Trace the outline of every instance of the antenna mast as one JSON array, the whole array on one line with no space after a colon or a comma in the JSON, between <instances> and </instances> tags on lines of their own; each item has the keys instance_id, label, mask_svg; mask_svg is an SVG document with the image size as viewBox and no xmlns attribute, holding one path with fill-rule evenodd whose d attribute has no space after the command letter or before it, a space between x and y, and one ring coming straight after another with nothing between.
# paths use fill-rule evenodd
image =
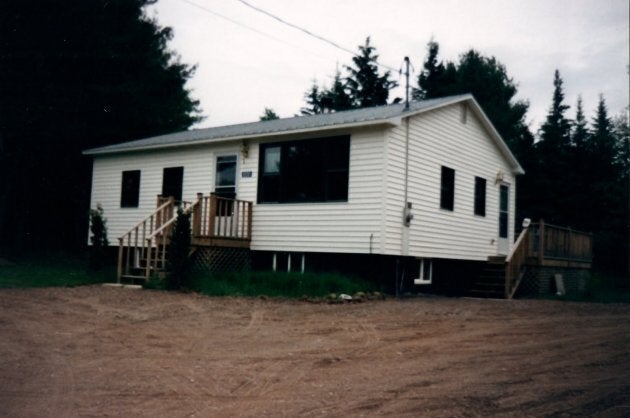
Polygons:
<instances>
[{"instance_id":1,"label":"antenna mast","mask_svg":"<svg viewBox=\"0 0 630 418\"><path fill-rule=\"evenodd\" d=\"M406 81L405 88L405 110L409 110L409 85L410 65L410 61L407 55L404 57L405 65L405 77Z\"/></svg>"}]
</instances>

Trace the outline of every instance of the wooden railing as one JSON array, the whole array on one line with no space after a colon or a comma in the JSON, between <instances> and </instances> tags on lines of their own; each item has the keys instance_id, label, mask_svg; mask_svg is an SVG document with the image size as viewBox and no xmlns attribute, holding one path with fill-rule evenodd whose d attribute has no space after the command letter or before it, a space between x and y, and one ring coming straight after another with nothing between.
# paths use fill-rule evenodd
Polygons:
<instances>
[{"instance_id":1,"label":"wooden railing","mask_svg":"<svg viewBox=\"0 0 630 418\"><path fill-rule=\"evenodd\" d=\"M539 223L531 224L532 232L535 238L531 240L530 247L530 252L532 256L537 258L540 264L546 262L560 261L558 262L588 263L592 263L592 234L574 230L570 228L548 224L541 220Z\"/></svg>"},{"instance_id":2,"label":"wooden railing","mask_svg":"<svg viewBox=\"0 0 630 418\"><path fill-rule=\"evenodd\" d=\"M529 256L531 236L530 229L526 226L521 232L510 253L506 259L505 295L509 300L513 297L525 273L526 264Z\"/></svg>"},{"instance_id":3,"label":"wooden railing","mask_svg":"<svg viewBox=\"0 0 630 418\"><path fill-rule=\"evenodd\" d=\"M151 247L146 245L147 240L154 235L156 230L162 230L162 226L168 223L175 216L175 203L173 198L163 198L158 195L157 208L152 214L148 216L133 227L129 231L119 238L119 250L118 259L117 278L119 283L122 276L132 275L132 270L139 269L141 260L147 259L151 252Z\"/></svg>"},{"instance_id":4,"label":"wooden railing","mask_svg":"<svg viewBox=\"0 0 630 418\"><path fill-rule=\"evenodd\" d=\"M223 198L215 195L205 196L198 194L198 204L193 211L192 227L193 239L198 238L224 238L249 242L251 240L252 218L252 202L246 201Z\"/></svg>"},{"instance_id":5,"label":"wooden railing","mask_svg":"<svg viewBox=\"0 0 630 418\"><path fill-rule=\"evenodd\" d=\"M195 202L176 202L172 197L168 198L158 196L156 211L137 224L119 239L118 282L125 276L129 277L149 279L153 273L166 267L168 245L177 216L177 206L191 215L192 244L196 245L248 247L251 240L252 218L252 202L222 198L215 195L205 196L199 193Z\"/></svg>"},{"instance_id":6,"label":"wooden railing","mask_svg":"<svg viewBox=\"0 0 630 418\"><path fill-rule=\"evenodd\" d=\"M592 234L574 230L570 228L547 224L542 220L537 223L533 223L523 229L506 260L505 292L508 299L512 298L516 292L523 278L528 265L589 268L592 261Z\"/></svg>"}]
</instances>

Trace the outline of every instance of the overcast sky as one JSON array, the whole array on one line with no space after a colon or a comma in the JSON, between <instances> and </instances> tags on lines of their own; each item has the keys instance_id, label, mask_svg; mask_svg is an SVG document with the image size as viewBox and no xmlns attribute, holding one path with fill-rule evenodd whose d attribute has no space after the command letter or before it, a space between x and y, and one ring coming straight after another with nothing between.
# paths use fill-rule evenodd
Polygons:
<instances>
[{"instance_id":1,"label":"overcast sky","mask_svg":"<svg viewBox=\"0 0 630 418\"><path fill-rule=\"evenodd\" d=\"M553 72L558 68L563 79L569 118L574 116L577 95L582 94L586 114L591 120L600 93L605 96L611 115L621 113L629 102L629 0L309 0L246 0L252 4L353 51L370 36L383 64L399 70L405 55L409 56L418 74L426 54L426 44L432 37L439 43L441 59L456 61L462 52L474 47L485 56L494 56L506 66L508 73L518 85L518 98L529 100L530 108L527 119L533 131L537 130L551 104ZM258 120L265 107L270 107L283 118L295 115L304 104L303 96L314 80L329 85L336 69L351 63L351 55L251 9L237 0L162 0L148 10L148 15L156 18L160 24L174 28L174 38L170 45L185 63L198 65L196 74L189 84L193 97L199 100L206 119L196 127L217 126ZM398 88L391 97L404 97L404 90Z\"/></svg>"}]
</instances>

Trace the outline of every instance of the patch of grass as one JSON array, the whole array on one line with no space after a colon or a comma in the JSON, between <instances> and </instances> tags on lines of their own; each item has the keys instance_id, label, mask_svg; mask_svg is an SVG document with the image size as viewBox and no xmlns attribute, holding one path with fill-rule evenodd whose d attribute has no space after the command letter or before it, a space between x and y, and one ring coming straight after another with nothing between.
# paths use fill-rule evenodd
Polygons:
<instances>
[{"instance_id":1,"label":"patch of grass","mask_svg":"<svg viewBox=\"0 0 630 418\"><path fill-rule=\"evenodd\" d=\"M296 298L304 296L311 297L321 297L333 293L345 293L350 295L359 291L367 292L376 290L376 286L368 282L332 273L325 273L321 274L313 273L261 272L245 271L231 273L215 276L195 276L192 281L193 290L207 295L218 296L260 296Z\"/></svg>"},{"instance_id":2,"label":"patch of grass","mask_svg":"<svg viewBox=\"0 0 630 418\"><path fill-rule=\"evenodd\" d=\"M587 279L584 293L576 295L554 296L555 299L601 303L630 303L630 289L622 287L627 282L622 278L617 277L598 272L592 272Z\"/></svg>"},{"instance_id":3,"label":"patch of grass","mask_svg":"<svg viewBox=\"0 0 630 418\"><path fill-rule=\"evenodd\" d=\"M98 283L115 280L115 267L107 266L97 272L88 271L86 261L79 257L60 254L58 255L50 255L26 257L18 259L11 259L10 263L5 260L0 267L0 288L56 287L78 286Z\"/></svg>"}]
</instances>

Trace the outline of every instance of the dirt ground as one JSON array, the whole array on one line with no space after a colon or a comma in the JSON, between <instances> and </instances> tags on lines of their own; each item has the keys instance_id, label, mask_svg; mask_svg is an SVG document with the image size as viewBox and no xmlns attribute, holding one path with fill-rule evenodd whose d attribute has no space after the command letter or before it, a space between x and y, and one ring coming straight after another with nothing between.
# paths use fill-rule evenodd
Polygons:
<instances>
[{"instance_id":1,"label":"dirt ground","mask_svg":"<svg viewBox=\"0 0 630 418\"><path fill-rule=\"evenodd\" d=\"M0 290L0 416L22 417L159 416L170 417L203 416L462 416L630 416L630 305L607 305L525 300L510 301L427 297L338 305L242 298L210 298L197 295L93 286L74 288Z\"/></svg>"}]
</instances>

